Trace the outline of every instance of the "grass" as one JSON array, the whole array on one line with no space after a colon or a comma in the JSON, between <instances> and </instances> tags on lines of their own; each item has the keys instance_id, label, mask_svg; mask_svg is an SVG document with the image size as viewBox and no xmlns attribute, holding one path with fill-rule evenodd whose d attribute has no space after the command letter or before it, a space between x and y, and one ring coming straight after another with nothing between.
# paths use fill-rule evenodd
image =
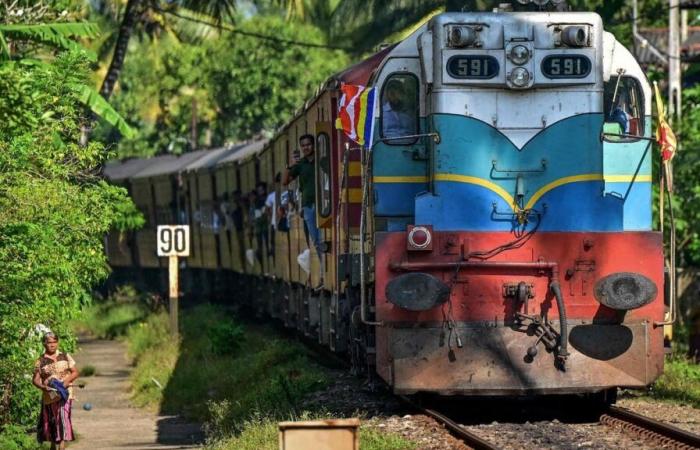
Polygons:
<instances>
[{"instance_id":1,"label":"grass","mask_svg":"<svg viewBox=\"0 0 700 450\"><path fill-rule=\"evenodd\" d=\"M80 368L80 376L83 377L88 377L92 376L96 374L96 369L94 366L90 365L85 365L81 367Z\"/></svg>"},{"instance_id":2,"label":"grass","mask_svg":"<svg viewBox=\"0 0 700 450\"><path fill-rule=\"evenodd\" d=\"M130 357L137 362L132 374L133 400L137 405L157 408L166 414L181 414L190 419L199 421L214 420L216 430L223 432L233 431L235 424L248 417L252 411L263 414L270 414L276 411L294 411L301 396L324 385L326 381L323 371L309 361L307 349L299 344L274 336L273 332L265 328L245 327L245 331L221 310L210 306L202 306L183 312L181 339L173 339L168 332L168 316L164 313L152 315L146 321L133 326L127 332L126 340Z\"/></svg>"},{"instance_id":3,"label":"grass","mask_svg":"<svg viewBox=\"0 0 700 450\"><path fill-rule=\"evenodd\" d=\"M92 307L83 323L95 335L109 337L122 336L135 366L131 375L132 401L138 406L150 408L166 414L176 414L204 424L209 446L213 449L277 449L277 421L295 418L320 417L318 413L299 411L300 401L305 395L326 385L329 381L325 371L314 363L308 349L300 344L279 336L273 329L263 326L241 325L222 308L206 305L182 310L180 337L175 339L169 332L167 314L163 311L154 313L132 301L120 300ZM370 428L361 428L362 449L371 450L393 450L414 448L411 443L397 435L377 432Z\"/></svg>"},{"instance_id":4,"label":"grass","mask_svg":"<svg viewBox=\"0 0 700 450\"><path fill-rule=\"evenodd\" d=\"M650 394L653 398L663 400L669 400L690 405L696 408L700 408L700 366L689 360L684 357L675 356L667 359L665 365L663 374L654 384L650 390Z\"/></svg>"},{"instance_id":5,"label":"grass","mask_svg":"<svg viewBox=\"0 0 700 450\"><path fill-rule=\"evenodd\" d=\"M259 417L246 421L243 425L242 430L239 434L212 442L207 446L207 450L277 450L279 446L277 421ZM360 449L365 450L410 450L416 448L416 444L398 435L391 433L381 432L372 428L361 426L360 431ZM315 418L328 418L324 416L316 417L307 414L296 418L296 420L311 420ZM294 416L288 420L295 420Z\"/></svg>"},{"instance_id":6,"label":"grass","mask_svg":"<svg viewBox=\"0 0 700 450\"><path fill-rule=\"evenodd\" d=\"M131 326L144 320L149 313L149 309L146 298L141 298L133 288L127 286L120 289L107 301L92 304L83 311L82 319L73 324L75 330L79 333L88 333L98 338L111 339L124 335Z\"/></svg>"}]
</instances>

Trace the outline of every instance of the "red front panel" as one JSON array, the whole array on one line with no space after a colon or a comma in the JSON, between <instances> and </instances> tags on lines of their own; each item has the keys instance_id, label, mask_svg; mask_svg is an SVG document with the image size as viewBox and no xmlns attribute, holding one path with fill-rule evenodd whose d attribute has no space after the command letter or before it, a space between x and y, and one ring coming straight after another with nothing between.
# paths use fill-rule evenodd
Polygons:
<instances>
[{"instance_id":1,"label":"red front panel","mask_svg":"<svg viewBox=\"0 0 700 450\"><path fill-rule=\"evenodd\" d=\"M555 367L553 355L542 348L533 361L525 357L536 338L514 328L516 308L522 310L513 297L504 296L504 285L522 282L534 285L534 297L528 303L528 315L546 314L558 331L558 308L549 288L551 272L545 270L471 267L461 269L456 277L453 268L433 268L420 271L435 276L451 287L449 302L426 311L414 312L403 309L389 302L385 293L387 284L402 273L390 267L402 263L425 263L454 262L470 252L490 250L513 240L510 233L433 233L433 250L426 252L407 252L406 232L381 232L376 234L375 272L376 318L385 324L377 328L377 372L399 392L433 391L448 394L505 394L561 392L590 392L614 386L640 387L649 384L661 373L663 366L663 328L653 324L664 319L663 286L663 257L661 235L655 232L593 233L536 233L522 247L502 252L488 260L530 263L540 261L557 264L569 327L570 354L564 371ZM646 306L628 311L616 311L600 304L594 297L595 283L603 277L618 272L634 272L649 278L657 287L657 297ZM444 318L450 307L455 334L461 335L463 347L445 344Z\"/></svg>"},{"instance_id":2,"label":"red front panel","mask_svg":"<svg viewBox=\"0 0 700 450\"><path fill-rule=\"evenodd\" d=\"M607 275L618 272L632 272L644 275L655 283L659 293L656 300L646 306L627 312L624 321L646 320L663 321L663 257L661 235L655 232L591 233L542 233L534 234L521 248L505 251L488 261L534 262L541 261L558 263L560 281L569 319L617 320L618 313L598 303L593 295L596 281ZM462 253L493 249L513 240L512 234L499 232L487 233L434 233L434 250L430 252L406 252L406 233L376 233L376 297L377 319L386 322L429 322L442 320L441 308L415 313L401 309L388 302L385 295L386 284L400 273L389 269L392 262L456 261ZM503 284L523 281L534 284L535 298L529 302L530 314L539 313L541 308L548 308L550 317L556 318L558 313L556 303L548 289L548 274L530 270L513 271L484 269L461 269L453 284L451 297L454 319L458 321L501 321L510 319L512 301L503 297ZM427 272L450 284L454 274L451 268Z\"/></svg>"}]
</instances>

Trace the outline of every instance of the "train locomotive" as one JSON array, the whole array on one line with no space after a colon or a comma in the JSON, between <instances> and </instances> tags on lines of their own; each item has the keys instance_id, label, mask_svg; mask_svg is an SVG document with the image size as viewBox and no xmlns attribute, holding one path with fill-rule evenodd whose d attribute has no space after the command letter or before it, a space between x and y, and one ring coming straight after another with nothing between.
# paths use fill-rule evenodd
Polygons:
<instances>
[{"instance_id":1,"label":"train locomotive","mask_svg":"<svg viewBox=\"0 0 700 450\"><path fill-rule=\"evenodd\" d=\"M356 368L377 374L397 394L520 396L546 394L594 394L608 399L616 387L640 388L650 384L663 372L666 309L662 234L652 229L651 90L644 73L629 51L605 30L596 13L445 13L434 16L409 37L332 76L273 138L220 149L109 164L104 176L127 187L147 220L145 228L128 236L110 235L105 246L116 274L127 271L162 280L166 265L155 256L155 225L189 223L192 231L192 255L183 262L183 290L246 304L346 356ZM313 251L308 275L296 257L309 247L302 220L292 201L287 207L288 230L275 229L269 242L255 239L247 213L238 223L220 218L237 207L236 192L250 192L261 180L273 189L275 175L293 162L300 135L315 136L316 217L321 233L322 259ZM362 148L335 127L342 83L376 87L375 137L370 149Z\"/></svg>"}]
</instances>

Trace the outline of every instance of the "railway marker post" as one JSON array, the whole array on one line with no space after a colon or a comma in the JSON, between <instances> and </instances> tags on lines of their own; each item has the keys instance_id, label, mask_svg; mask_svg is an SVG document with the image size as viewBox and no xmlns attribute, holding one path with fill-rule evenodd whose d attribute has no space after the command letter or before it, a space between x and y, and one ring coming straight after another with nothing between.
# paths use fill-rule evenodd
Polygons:
<instances>
[{"instance_id":1,"label":"railway marker post","mask_svg":"<svg viewBox=\"0 0 700 450\"><path fill-rule=\"evenodd\" d=\"M170 328L171 334L176 336L178 333L179 270L179 257L185 257L189 256L190 240L190 230L188 225L163 225L157 227L157 253L159 257L168 257L169 277L169 306Z\"/></svg>"}]
</instances>

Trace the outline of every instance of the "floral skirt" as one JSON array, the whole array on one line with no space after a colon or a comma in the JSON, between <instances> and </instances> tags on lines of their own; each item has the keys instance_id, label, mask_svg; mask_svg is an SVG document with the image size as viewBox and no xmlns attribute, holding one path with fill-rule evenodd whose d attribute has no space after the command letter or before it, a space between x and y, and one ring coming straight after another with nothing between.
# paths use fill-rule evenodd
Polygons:
<instances>
[{"instance_id":1,"label":"floral skirt","mask_svg":"<svg viewBox=\"0 0 700 450\"><path fill-rule=\"evenodd\" d=\"M37 430L37 437L39 442L49 442L72 441L74 437L71 418L71 413L72 399L65 402L61 401L57 401L50 404L43 404L40 413Z\"/></svg>"}]
</instances>

